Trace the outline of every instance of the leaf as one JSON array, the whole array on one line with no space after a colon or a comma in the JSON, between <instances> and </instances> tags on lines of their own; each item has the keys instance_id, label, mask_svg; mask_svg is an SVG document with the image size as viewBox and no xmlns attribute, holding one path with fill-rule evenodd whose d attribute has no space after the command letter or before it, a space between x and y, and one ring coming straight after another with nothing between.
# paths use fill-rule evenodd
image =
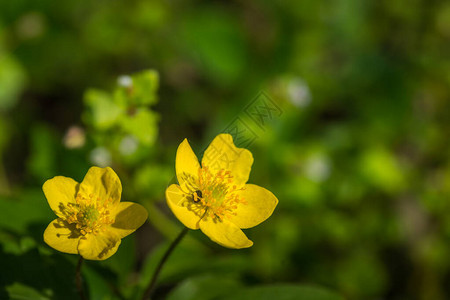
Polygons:
<instances>
[{"instance_id":1,"label":"leaf","mask_svg":"<svg viewBox=\"0 0 450 300\"><path fill-rule=\"evenodd\" d=\"M229 293L234 290L241 288L242 284L236 279L231 277L224 277L221 275L215 275L210 274L201 276L188 279L184 281L180 284L168 295L167 300L193 300L200 299L204 300L215 299L219 296Z\"/></svg>"},{"instance_id":2,"label":"leaf","mask_svg":"<svg viewBox=\"0 0 450 300\"><path fill-rule=\"evenodd\" d=\"M139 140L142 144L147 145L151 145L155 141L157 134L157 130L156 123L159 118L157 114L148 109L144 108L140 108L132 115L127 115L122 119L121 126L127 133L131 134Z\"/></svg>"},{"instance_id":3,"label":"leaf","mask_svg":"<svg viewBox=\"0 0 450 300\"><path fill-rule=\"evenodd\" d=\"M246 299L270 300L274 299L281 300L343 300L344 298L334 293L322 288L312 286L285 284L278 284L276 285L272 285L253 287L239 290L235 290L232 294L219 298L222 300L248 300Z\"/></svg>"},{"instance_id":4,"label":"leaf","mask_svg":"<svg viewBox=\"0 0 450 300\"><path fill-rule=\"evenodd\" d=\"M37 226L44 225L39 229L42 230L38 239L42 240L42 233L46 225L56 217L48 205L44 195L40 189L26 190L16 197L7 198L5 197L0 197L0 229L5 229L14 232L22 234L29 232L32 226Z\"/></svg>"},{"instance_id":5,"label":"leaf","mask_svg":"<svg viewBox=\"0 0 450 300\"><path fill-rule=\"evenodd\" d=\"M119 87L115 89L113 96L113 101L118 105L129 109L133 109L157 103L157 92L159 85L159 76L156 70L146 70L141 72L133 74L131 77L126 75L119 77Z\"/></svg>"},{"instance_id":6,"label":"leaf","mask_svg":"<svg viewBox=\"0 0 450 300\"><path fill-rule=\"evenodd\" d=\"M377 187L386 191L387 192L397 192L404 187L405 181L403 171L397 157L392 153L386 149L379 147L377 148L372 148L366 151L361 158L359 167L363 176L371 183Z\"/></svg>"},{"instance_id":7,"label":"leaf","mask_svg":"<svg viewBox=\"0 0 450 300\"><path fill-rule=\"evenodd\" d=\"M25 84L25 73L23 69L19 63L12 57L2 53L0 53L0 111L12 108L16 103L19 97L18 97L23 88Z\"/></svg>"},{"instance_id":8,"label":"leaf","mask_svg":"<svg viewBox=\"0 0 450 300\"><path fill-rule=\"evenodd\" d=\"M44 295L31 287L16 282L10 286L6 287L7 292L8 291L9 295L9 299L14 300L50 300L51 298L47 296Z\"/></svg>"},{"instance_id":9,"label":"leaf","mask_svg":"<svg viewBox=\"0 0 450 300\"><path fill-rule=\"evenodd\" d=\"M134 178L134 186L136 190L146 195L150 195L155 198L161 197L161 191L163 191L167 188L168 184L173 177L173 173L172 169L165 166L154 164L141 165L141 167L136 170L136 174Z\"/></svg>"},{"instance_id":10,"label":"leaf","mask_svg":"<svg viewBox=\"0 0 450 300\"><path fill-rule=\"evenodd\" d=\"M182 37L188 52L199 67L204 69L205 73L218 83L226 85L233 83L243 76L246 65L247 57L247 51L244 37L243 37L236 20L219 9L209 8L186 13L187 17L182 22Z\"/></svg>"},{"instance_id":11,"label":"leaf","mask_svg":"<svg viewBox=\"0 0 450 300\"><path fill-rule=\"evenodd\" d=\"M113 286L108 282L109 276L100 273L86 264L86 266L83 272L83 277L88 287L87 292L89 293L90 299L111 299L112 294L111 290L110 285Z\"/></svg>"},{"instance_id":12,"label":"leaf","mask_svg":"<svg viewBox=\"0 0 450 300\"><path fill-rule=\"evenodd\" d=\"M0 268L3 272L0 272L0 299L4 299L4 294L7 293L11 296L5 299L68 299L78 299L77 291L74 287L75 267L74 263L69 261L66 255L55 253L50 256L43 254L36 249L32 249L20 255L5 253L0 245Z\"/></svg>"},{"instance_id":13,"label":"leaf","mask_svg":"<svg viewBox=\"0 0 450 300\"><path fill-rule=\"evenodd\" d=\"M136 74L132 76L133 84L132 102L136 105L148 105L156 103L157 99L156 93L159 86L159 76L157 72L153 70L147 70Z\"/></svg>"},{"instance_id":14,"label":"leaf","mask_svg":"<svg viewBox=\"0 0 450 300\"><path fill-rule=\"evenodd\" d=\"M37 124L31 128L30 155L27 164L30 173L36 178L43 181L46 179L53 177L57 169L57 150L60 143L56 135L51 127L41 124Z\"/></svg>"},{"instance_id":15,"label":"leaf","mask_svg":"<svg viewBox=\"0 0 450 300\"><path fill-rule=\"evenodd\" d=\"M107 129L111 127L116 124L124 110L122 107L112 101L111 96L107 93L103 91L94 89L90 89L85 93L84 98L85 104L88 106L89 112L86 116L88 122L98 129L103 130Z\"/></svg>"}]
</instances>

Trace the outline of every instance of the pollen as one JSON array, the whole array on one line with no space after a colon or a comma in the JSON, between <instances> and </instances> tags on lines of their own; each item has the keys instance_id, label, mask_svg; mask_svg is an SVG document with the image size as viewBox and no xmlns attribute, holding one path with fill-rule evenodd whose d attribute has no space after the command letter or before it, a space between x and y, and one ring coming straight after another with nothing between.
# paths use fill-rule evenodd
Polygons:
<instances>
[{"instance_id":1,"label":"pollen","mask_svg":"<svg viewBox=\"0 0 450 300\"><path fill-rule=\"evenodd\" d=\"M238 187L233 184L233 177L229 170L221 169L215 173L212 173L206 165L202 168L198 169L197 177L192 177L188 185L188 186L192 187L192 190L187 198L187 207L198 215L204 218L208 218L209 217L216 221L221 221L225 218L229 218L236 215L235 211L240 204L245 205L246 201L239 195L238 191L243 190L245 187Z\"/></svg>"},{"instance_id":2,"label":"pollen","mask_svg":"<svg viewBox=\"0 0 450 300\"><path fill-rule=\"evenodd\" d=\"M105 225L109 225L114 223L114 219L110 215L110 208L112 201L111 199L101 199L92 194L88 195L84 195L78 194L75 203L71 204L68 209L68 214L66 221L70 224L75 224L76 228L83 236L91 233L95 235L102 231L105 231L106 227Z\"/></svg>"}]
</instances>

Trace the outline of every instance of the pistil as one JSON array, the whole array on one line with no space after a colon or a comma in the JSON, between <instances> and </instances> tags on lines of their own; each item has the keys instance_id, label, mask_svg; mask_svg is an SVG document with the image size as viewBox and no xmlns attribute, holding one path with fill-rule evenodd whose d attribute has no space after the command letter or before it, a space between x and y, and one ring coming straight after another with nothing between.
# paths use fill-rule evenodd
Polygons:
<instances>
[{"instance_id":1,"label":"pistil","mask_svg":"<svg viewBox=\"0 0 450 300\"><path fill-rule=\"evenodd\" d=\"M210 171L208 167L206 166L198 169L197 177L188 184L194 188L187 197L188 200L187 205L188 209L194 212L199 216L205 218L209 217L216 221L221 221L225 218L229 218L236 215L235 211L240 203L244 205L248 203L237 193L245 187L237 187L233 182L233 177L229 170L222 169L214 174Z\"/></svg>"},{"instance_id":2,"label":"pistil","mask_svg":"<svg viewBox=\"0 0 450 300\"><path fill-rule=\"evenodd\" d=\"M103 200L91 194L87 196L86 195L78 194L76 198L76 203L69 205L68 216L65 220L70 224L75 224L80 233L84 235L91 233L95 235L106 229L106 225L113 224L114 220L110 216L110 211L109 211L112 200L110 199Z\"/></svg>"}]
</instances>

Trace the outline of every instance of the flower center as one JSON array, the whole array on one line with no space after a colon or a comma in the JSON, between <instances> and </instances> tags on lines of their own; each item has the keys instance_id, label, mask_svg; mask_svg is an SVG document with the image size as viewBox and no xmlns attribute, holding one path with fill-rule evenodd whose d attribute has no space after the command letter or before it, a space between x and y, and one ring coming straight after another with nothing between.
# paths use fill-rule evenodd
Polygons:
<instances>
[{"instance_id":1,"label":"flower center","mask_svg":"<svg viewBox=\"0 0 450 300\"><path fill-rule=\"evenodd\" d=\"M106 229L105 225L113 224L115 220L109 217L110 213L109 209L112 202L111 198L103 201L98 197L96 197L92 194L86 196L79 193L76 198L76 203L72 203L68 205L68 214L66 221L70 224L75 224L77 228L83 236L89 233L97 234L102 231Z\"/></svg>"},{"instance_id":2,"label":"flower center","mask_svg":"<svg viewBox=\"0 0 450 300\"><path fill-rule=\"evenodd\" d=\"M246 204L246 201L239 195L238 191L243 190L243 187L239 188L233 184L233 177L230 171L222 169L215 174L211 173L208 167L204 166L203 168L199 168L198 171L197 178L189 177L188 187L189 186L191 190L187 197L186 205L191 211L195 212L198 216L206 218L210 217L217 221L221 221L226 218L236 215L235 211L239 204Z\"/></svg>"}]
</instances>

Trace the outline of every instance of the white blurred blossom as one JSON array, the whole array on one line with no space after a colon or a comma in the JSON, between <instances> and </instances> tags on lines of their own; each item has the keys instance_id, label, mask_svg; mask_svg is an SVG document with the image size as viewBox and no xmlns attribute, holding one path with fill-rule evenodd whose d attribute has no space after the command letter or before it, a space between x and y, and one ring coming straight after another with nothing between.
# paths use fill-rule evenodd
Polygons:
<instances>
[{"instance_id":1,"label":"white blurred blossom","mask_svg":"<svg viewBox=\"0 0 450 300\"><path fill-rule=\"evenodd\" d=\"M287 85L287 92L289 100L296 106L299 107L305 107L309 105L311 101L311 95L310 90L306 82L300 78L299 77L295 77L290 80Z\"/></svg>"},{"instance_id":2,"label":"white blurred blossom","mask_svg":"<svg viewBox=\"0 0 450 300\"><path fill-rule=\"evenodd\" d=\"M306 177L313 181L317 182L321 182L327 179L331 172L331 165L329 159L325 156L321 154L314 154L307 159L304 166L304 170Z\"/></svg>"},{"instance_id":3,"label":"white blurred blossom","mask_svg":"<svg viewBox=\"0 0 450 300\"><path fill-rule=\"evenodd\" d=\"M119 145L119 150L121 154L125 156L133 154L137 150L139 143L137 139L134 136L130 135L126 135L121 141Z\"/></svg>"},{"instance_id":4,"label":"white blurred blossom","mask_svg":"<svg viewBox=\"0 0 450 300\"><path fill-rule=\"evenodd\" d=\"M90 161L95 165L101 167L106 167L111 165L112 161L111 152L110 154L109 150L103 147L98 147L94 149L93 149L90 154Z\"/></svg>"},{"instance_id":5,"label":"white blurred blossom","mask_svg":"<svg viewBox=\"0 0 450 300\"><path fill-rule=\"evenodd\" d=\"M127 88L131 87L133 83L133 81L131 77L127 75L123 75L118 77L117 82L119 86Z\"/></svg>"},{"instance_id":6,"label":"white blurred blossom","mask_svg":"<svg viewBox=\"0 0 450 300\"><path fill-rule=\"evenodd\" d=\"M75 149L83 147L85 143L86 138L84 129L78 126L71 126L67 131L64 137L63 142L66 148L71 149Z\"/></svg>"}]
</instances>

